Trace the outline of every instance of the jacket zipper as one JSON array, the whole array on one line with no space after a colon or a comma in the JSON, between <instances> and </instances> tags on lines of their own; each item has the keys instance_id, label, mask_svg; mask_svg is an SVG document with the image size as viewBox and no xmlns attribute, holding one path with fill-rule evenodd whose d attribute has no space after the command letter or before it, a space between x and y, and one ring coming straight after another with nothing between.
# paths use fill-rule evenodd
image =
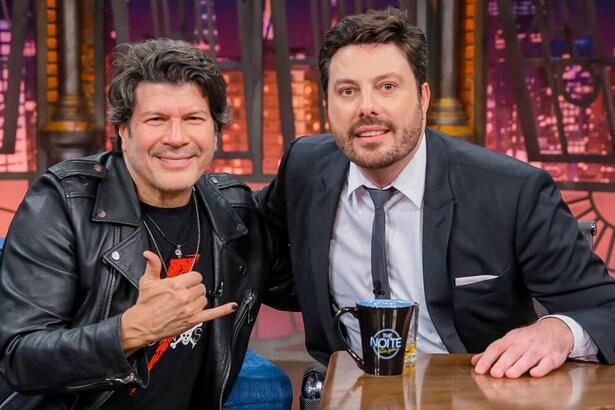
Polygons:
<instances>
[{"instance_id":1,"label":"jacket zipper","mask_svg":"<svg viewBox=\"0 0 615 410\"><path fill-rule=\"evenodd\" d=\"M112 265L110 271L111 279L110 286L107 295L107 301L103 317L103 320L107 319L110 313L111 306L113 293L117 279L117 271ZM111 391L107 392L104 392L101 396L98 403L97 402L94 408L97 409L105 403L113 393L115 391ZM114 226L114 236L113 245L114 247L118 245L120 241L121 231L119 226Z\"/></svg>"},{"instance_id":2,"label":"jacket zipper","mask_svg":"<svg viewBox=\"0 0 615 410\"><path fill-rule=\"evenodd\" d=\"M109 315L112 301L112 297L115 285L117 278L117 274L116 269L112 266L110 270L111 280L110 287L107 296L107 301L104 313L103 320L107 319ZM114 228L114 247L118 245L120 241L120 227L116 226Z\"/></svg>"},{"instance_id":3,"label":"jacket zipper","mask_svg":"<svg viewBox=\"0 0 615 410\"><path fill-rule=\"evenodd\" d=\"M223 396L229 379L232 359L232 351L234 347L239 330L245 316L250 313L252 305L254 301L254 293L250 291L243 301L240 307L235 321L234 322L231 343L228 356L228 361L225 367L223 382L220 390L219 399L219 408L222 409L223 405Z\"/></svg>"},{"instance_id":4,"label":"jacket zipper","mask_svg":"<svg viewBox=\"0 0 615 410\"><path fill-rule=\"evenodd\" d=\"M18 393L19 392L15 391L9 395L0 405L0 410L2 409L12 401L18 394Z\"/></svg>"}]
</instances>

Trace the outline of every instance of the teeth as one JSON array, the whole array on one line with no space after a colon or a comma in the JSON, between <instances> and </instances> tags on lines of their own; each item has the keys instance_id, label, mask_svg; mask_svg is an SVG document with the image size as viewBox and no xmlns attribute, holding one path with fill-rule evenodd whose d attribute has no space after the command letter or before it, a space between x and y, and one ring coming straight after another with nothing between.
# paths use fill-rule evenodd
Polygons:
<instances>
[{"instance_id":1,"label":"teeth","mask_svg":"<svg viewBox=\"0 0 615 410\"><path fill-rule=\"evenodd\" d=\"M370 137L384 134L387 131L381 130L375 130L373 131L368 131L357 134L361 137Z\"/></svg>"},{"instance_id":2,"label":"teeth","mask_svg":"<svg viewBox=\"0 0 615 410\"><path fill-rule=\"evenodd\" d=\"M171 163L181 163L186 161L186 159L176 159L166 158L162 158L163 161Z\"/></svg>"}]
</instances>

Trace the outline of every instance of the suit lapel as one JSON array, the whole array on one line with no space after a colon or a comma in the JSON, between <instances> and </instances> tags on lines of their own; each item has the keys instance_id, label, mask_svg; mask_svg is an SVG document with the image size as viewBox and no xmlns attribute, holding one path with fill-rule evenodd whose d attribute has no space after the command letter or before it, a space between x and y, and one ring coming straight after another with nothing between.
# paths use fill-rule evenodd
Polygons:
<instances>
[{"instance_id":1,"label":"suit lapel","mask_svg":"<svg viewBox=\"0 0 615 410\"><path fill-rule=\"evenodd\" d=\"M454 198L450 187L448 158L442 141L428 128L426 132L427 154L427 163L425 187L423 218L423 276L427 309L435 327L449 352L465 352L466 350L457 333L454 322L452 280L449 274L447 264L447 253L454 209Z\"/></svg>"},{"instance_id":2,"label":"suit lapel","mask_svg":"<svg viewBox=\"0 0 615 410\"><path fill-rule=\"evenodd\" d=\"M346 179L349 162L340 151L336 150L335 157L327 160L328 164L323 171L321 175L315 182L314 195L311 201L310 218L306 219L310 222L310 244L314 283L317 297L317 304L323 324L325 329L329 330L333 329L329 282L330 250L330 245L339 199ZM327 331L330 346L339 346L339 341L335 332Z\"/></svg>"}]
</instances>

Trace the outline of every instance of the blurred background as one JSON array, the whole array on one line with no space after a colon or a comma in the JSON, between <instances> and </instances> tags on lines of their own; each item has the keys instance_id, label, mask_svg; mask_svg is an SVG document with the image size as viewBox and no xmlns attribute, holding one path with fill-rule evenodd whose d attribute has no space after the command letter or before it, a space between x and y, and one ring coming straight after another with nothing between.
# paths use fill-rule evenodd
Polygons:
<instances>
[{"instance_id":1,"label":"blurred background","mask_svg":"<svg viewBox=\"0 0 615 410\"><path fill-rule=\"evenodd\" d=\"M111 71L111 54L117 43L160 37L183 39L199 45L217 60L229 84L228 97L235 118L223 132L211 171L234 173L255 188L261 187L275 175L284 146L297 136L327 132L328 126L315 64L320 42L326 29L345 15L394 5L408 11L408 18L426 32L429 44L430 69L428 73L433 95L428 120L429 126L544 168L555 178L575 216L598 222L594 248L615 274L615 108L615 1L611 0L287 0L0 0L0 236L5 236L12 217L31 182L49 166L64 159L87 155L107 148L114 129L105 123L106 91ZM303 346L301 315L281 313L264 307L255 326L251 347L273 360L309 360Z\"/></svg>"}]
</instances>

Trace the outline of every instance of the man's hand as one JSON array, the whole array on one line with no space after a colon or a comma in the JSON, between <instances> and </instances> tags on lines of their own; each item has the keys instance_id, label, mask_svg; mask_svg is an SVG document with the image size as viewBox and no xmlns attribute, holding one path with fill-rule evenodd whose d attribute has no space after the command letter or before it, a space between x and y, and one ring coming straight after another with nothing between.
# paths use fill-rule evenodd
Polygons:
<instances>
[{"instance_id":1,"label":"man's hand","mask_svg":"<svg viewBox=\"0 0 615 410\"><path fill-rule=\"evenodd\" d=\"M543 377L553 370L559 368L565 361L573 347L574 341L572 333L566 324L558 318L545 318L529 326L512 330L503 337L490 344L485 351L472 357L471 362L476 373L483 374L489 372L492 377L499 378L503 377L512 378L517 378L529 370L529 374L533 377Z\"/></svg>"},{"instance_id":2,"label":"man's hand","mask_svg":"<svg viewBox=\"0 0 615 410\"><path fill-rule=\"evenodd\" d=\"M128 356L147 344L180 334L199 323L215 319L231 313L237 308L237 303L230 303L211 309L204 309L207 304L201 273L193 271L173 277L161 279L161 262L158 256L152 252L147 251L143 254L147 261L145 271L139 282L139 294L136 304L124 312L121 319L121 341L124 352Z\"/></svg>"}]
</instances>

